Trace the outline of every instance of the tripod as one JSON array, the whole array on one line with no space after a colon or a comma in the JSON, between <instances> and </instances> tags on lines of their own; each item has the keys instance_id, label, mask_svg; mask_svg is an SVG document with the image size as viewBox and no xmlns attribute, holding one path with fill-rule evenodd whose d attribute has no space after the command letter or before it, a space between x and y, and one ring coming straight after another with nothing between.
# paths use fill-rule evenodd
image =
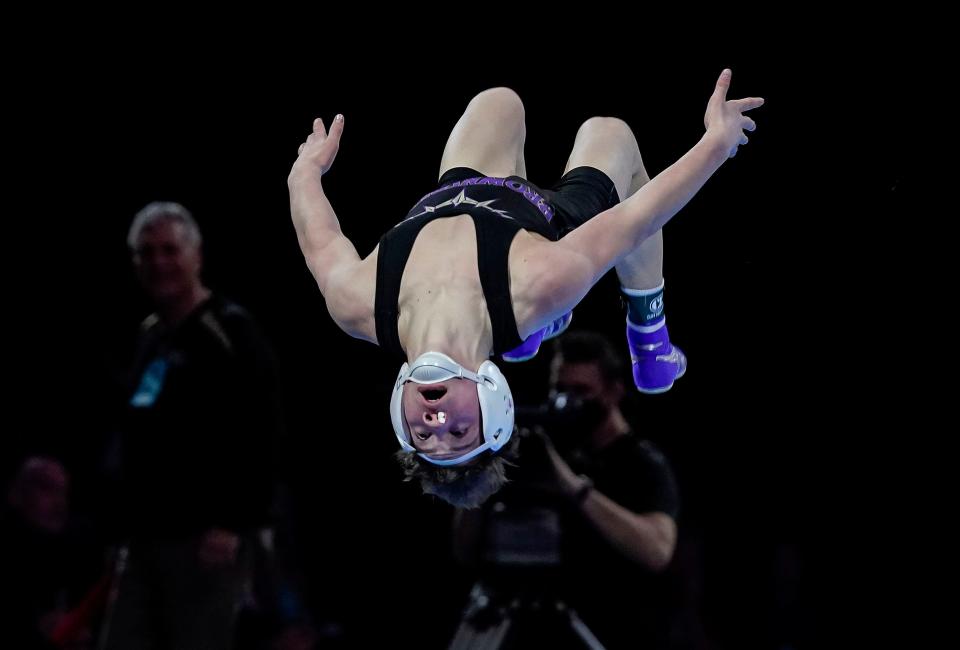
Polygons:
<instances>
[{"instance_id":1,"label":"tripod","mask_svg":"<svg viewBox=\"0 0 960 650\"><path fill-rule=\"evenodd\" d=\"M473 587L460 624L448 650L495 650L512 647L519 648L530 647L531 643L523 640L530 639L542 647L584 647L590 650L604 650L604 647L575 611L559 600L535 591L527 593L514 594L506 598L494 592L485 584L478 582Z\"/></svg>"}]
</instances>

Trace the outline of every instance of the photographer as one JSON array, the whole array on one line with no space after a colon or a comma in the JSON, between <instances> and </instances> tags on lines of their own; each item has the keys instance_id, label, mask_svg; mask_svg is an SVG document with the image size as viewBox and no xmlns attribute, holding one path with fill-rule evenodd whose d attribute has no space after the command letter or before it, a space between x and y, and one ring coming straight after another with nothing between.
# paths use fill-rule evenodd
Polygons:
<instances>
[{"instance_id":1,"label":"photographer","mask_svg":"<svg viewBox=\"0 0 960 650\"><path fill-rule=\"evenodd\" d=\"M634 432L618 406L624 394L623 366L607 340L593 333L572 332L559 339L551 367L551 399L539 409L517 409L521 443L520 460L506 487L480 511L459 511L455 523L455 544L460 560L477 566L488 593L509 599L534 588L540 595L571 607L605 647L656 648L667 646L671 600L665 576L661 573L671 561L677 538L678 491L673 473L662 453Z\"/></svg>"}]
</instances>

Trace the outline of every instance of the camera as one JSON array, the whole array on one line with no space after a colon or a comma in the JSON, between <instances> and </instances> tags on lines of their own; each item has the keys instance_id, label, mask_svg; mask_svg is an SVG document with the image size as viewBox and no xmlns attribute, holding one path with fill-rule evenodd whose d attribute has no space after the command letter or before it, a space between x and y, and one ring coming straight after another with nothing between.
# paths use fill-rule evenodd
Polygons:
<instances>
[{"instance_id":1,"label":"camera","mask_svg":"<svg viewBox=\"0 0 960 650\"><path fill-rule=\"evenodd\" d=\"M552 392L544 403L531 407L517 406L516 413L517 432L521 440L526 440L540 436L547 436L562 457L572 453L582 444L585 433L595 428L604 418L606 414L602 405L594 400L584 399L570 393ZM521 443L521 460L524 460L523 452L537 445ZM544 456L546 450L542 448L531 452L536 456Z\"/></svg>"},{"instance_id":2,"label":"camera","mask_svg":"<svg viewBox=\"0 0 960 650\"><path fill-rule=\"evenodd\" d=\"M475 584L450 649L459 650L493 650L503 647L528 647L533 640L550 645L569 645L572 637L588 647L602 648L590 630L564 602L562 585L563 547L563 516L569 502L559 492L554 469L547 451L548 440L565 459L576 456L588 433L602 421L606 414L601 404L567 393L553 392L543 403L533 406L516 406L515 416L519 453L508 473L510 481L473 516L478 518L480 580ZM558 637L557 644L547 640Z\"/></svg>"},{"instance_id":3,"label":"camera","mask_svg":"<svg viewBox=\"0 0 960 650\"><path fill-rule=\"evenodd\" d=\"M563 439L572 437L576 433L591 429L601 422L605 414L601 405L597 401L581 398L571 393L561 392L552 392L544 403L533 407L517 406L515 420L519 427L531 429L539 426L550 434L555 444Z\"/></svg>"},{"instance_id":4,"label":"camera","mask_svg":"<svg viewBox=\"0 0 960 650\"><path fill-rule=\"evenodd\" d=\"M566 504L558 489L554 470L547 452L547 438L562 456L574 455L585 434L601 420L604 414L600 405L565 393L553 393L541 404L531 407L518 406L516 410L518 457L508 472L510 482L484 507L484 534L481 560L486 567L493 570L522 571L555 567L561 563L561 512Z\"/></svg>"}]
</instances>

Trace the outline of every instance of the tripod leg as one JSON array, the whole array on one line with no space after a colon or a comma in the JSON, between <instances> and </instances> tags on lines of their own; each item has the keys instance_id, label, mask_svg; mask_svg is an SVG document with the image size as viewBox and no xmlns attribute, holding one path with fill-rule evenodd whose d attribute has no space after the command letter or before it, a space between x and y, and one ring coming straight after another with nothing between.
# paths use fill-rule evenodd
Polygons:
<instances>
[{"instance_id":1,"label":"tripod leg","mask_svg":"<svg viewBox=\"0 0 960 650\"><path fill-rule=\"evenodd\" d=\"M510 616L508 612L494 603L490 595L481 583L477 583L471 591L469 603L465 609L461 622L447 650L497 650L503 642L511 626Z\"/></svg>"},{"instance_id":2,"label":"tripod leg","mask_svg":"<svg viewBox=\"0 0 960 650\"><path fill-rule=\"evenodd\" d=\"M124 544L117 549L114 561L113 574L110 588L105 608L100 627L99 638L97 646L98 650L103 650L106 646L112 629L113 615L119 593L120 582L126 571L129 553L129 544Z\"/></svg>"},{"instance_id":3,"label":"tripod leg","mask_svg":"<svg viewBox=\"0 0 960 650\"><path fill-rule=\"evenodd\" d=\"M563 605L560 605L565 613L571 629L575 632L589 650L605 650L604 646L597 638L574 610Z\"/></svg>"},{"instance_id":4,"label":"tripod leg","mask_svg":"<svg viewBox=\"0 0 960 650\"><path fill-rule=\"evenodd\" d=\"M500 622L483 630L477 630L471 621L464 621L458 629L447 650L498 650L510 629L510 622L509 618L504 617Z\"/></svg>"},{"instance_id":5,"label":"tripod leg","mask_svg":"<svg viewBox=\"0 0 960 650\"><path fill-rule=\"evenodd\" d=\"M511 620L506 616L494 629L490 630L488 643L480 647L484 650L498 650L503 643L511 627Z\"/></svg>"},{"instance_id":6,"label":"tripod leg","mask_svg":"<svg viewBox=\"0 0 960 650\"><path fill-rule=\"evenodd\" d=\"M470 621L463 620L458 628L447 650L471 650L477 635Z\"/></svg>"}]
</instances>

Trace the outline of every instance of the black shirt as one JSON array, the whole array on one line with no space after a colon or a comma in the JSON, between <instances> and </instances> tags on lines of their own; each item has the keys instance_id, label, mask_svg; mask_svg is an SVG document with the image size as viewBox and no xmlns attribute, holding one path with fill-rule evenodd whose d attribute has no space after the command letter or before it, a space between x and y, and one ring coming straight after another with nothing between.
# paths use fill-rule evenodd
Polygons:
<instances>
[{"instance_id":1,"label":"black shirt","mask_svg":"<svg viewBox=\"0 0 960 650\"><path fill-rule=\"evenodd\" d=\"M125 523L130 532L158 535L191 534L216 526L239 531L265 525L273 496L274 450L280 425L276 365L270 348L249 314L239 306L213 295L173 329L154 317L146 319L140 335L122 440L122 468Z\"/></svg>"}]
</instances>

